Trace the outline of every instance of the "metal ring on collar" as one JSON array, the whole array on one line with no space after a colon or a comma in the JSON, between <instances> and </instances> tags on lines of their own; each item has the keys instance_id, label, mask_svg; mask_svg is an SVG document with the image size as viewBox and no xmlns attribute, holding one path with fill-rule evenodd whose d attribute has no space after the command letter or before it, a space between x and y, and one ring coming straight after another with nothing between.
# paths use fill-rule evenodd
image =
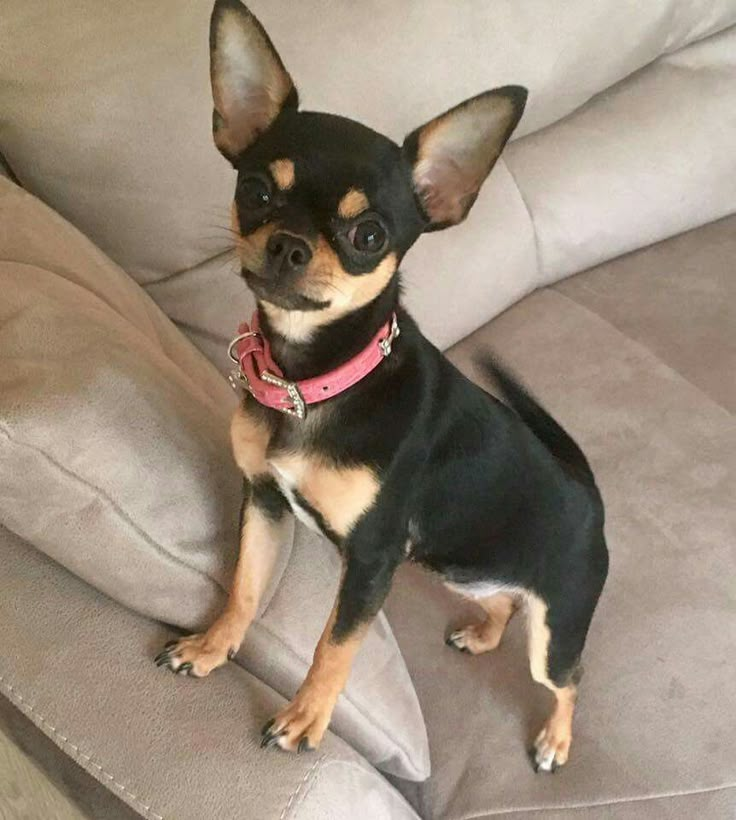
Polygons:
<instances>
[{"instance_id":1,"label":"metal ring on collar","mask_svg":"<svg viewBox=\"0 0 736 820\"><path fill-rule=\"evenodd\" d=\"M233 354L233 349L237 343L248 337L260 336L260 333L256 331L249 331L236 336L230 343L227 352L228 356L234 363L239 364L240 362L239 358Z\"/></svg>"}]
</instances>

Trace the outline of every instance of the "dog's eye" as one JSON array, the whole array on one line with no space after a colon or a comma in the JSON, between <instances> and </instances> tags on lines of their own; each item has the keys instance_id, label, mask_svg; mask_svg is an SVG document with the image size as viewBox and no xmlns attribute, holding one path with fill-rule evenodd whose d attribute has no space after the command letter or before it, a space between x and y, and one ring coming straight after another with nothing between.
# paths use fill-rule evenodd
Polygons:
<instances>
[{"instance_id":1,"label":"dog's eye","mask_svg":"<svg viewBox=\"0 0 736 820\"><path fill-rule=\"evenodd\" d=\"M361 253L376 253L382 250L386 242L386 232L380 223L374 220L366 220L353 227L347 234L354 248Z\"/></svg>"},{"instance_id":2,"label":"dog's eye","mask_svg":"<svg viewBox=\"0 0 736 820\"><path fill-rule=\"evenodd\" d=\"M271 193L268 185L264 180L259 177L246 177L239 182L238 203L247 210L256 211L261 210L267 207L271 204Z\"/></svg>"}]
</instances>

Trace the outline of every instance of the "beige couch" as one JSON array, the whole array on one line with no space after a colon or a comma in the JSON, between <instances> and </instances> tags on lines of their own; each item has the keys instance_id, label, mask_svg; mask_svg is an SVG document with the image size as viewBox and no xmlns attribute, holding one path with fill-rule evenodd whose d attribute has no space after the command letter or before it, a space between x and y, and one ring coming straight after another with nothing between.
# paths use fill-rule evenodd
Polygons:
<instances>
[{"instance_id":1,"label":"beige couch","mask_svg":"<svg viewBox=\"0 0 736 820\"><path fill-rule=\"evenodd\" d=\"M450 652L441 638L469 609L432 580L407 566L366 642L321 751L296 757L258 749L258 728L298 684L331 601L339 567L330 547L298 526L287 532L259 618L235 662L203 682L171 677L150 662L171 628L197 629L221 604L234 557L239 481L228 452L226 426L234 399L223 377L226 342L252 305L230 265L227 211L234 179L210 143L206 0L103 4L8 0L0 29L0 148L18 181L58 214L10 181L0 180L0 681L3 721L93 817L208 818L605 818L731 818L736 813L733 664L736 618L733 572L736 373L736 216L736 6L734 0L541 4L420 2L252 2L298 82L304 106L354 115L397 139L433 114L486 87L517 81L531 90L526 116L465 225L424 238L406 259L407 301L430 338L446 348L467 372L473 349L490 346L508 360L587 450L606 498L612 574L591 633L572 760L554 779L534 776L523 747L545 712L546 695L529 681L519 623L494 655L476 659Z\"/></svg>"}]
</instances>

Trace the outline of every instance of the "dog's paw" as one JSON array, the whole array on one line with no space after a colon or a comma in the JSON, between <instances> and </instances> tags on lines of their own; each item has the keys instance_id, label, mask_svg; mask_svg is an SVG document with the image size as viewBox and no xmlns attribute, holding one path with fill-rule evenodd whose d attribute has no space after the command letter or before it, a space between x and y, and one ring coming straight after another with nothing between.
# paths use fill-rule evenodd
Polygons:
<instances>
[{"instance_id":1,"label":"dog's paw","mask_svg":"<svg viewBox=\"0 0 736 820\"><path fill-rule=\"evenodd\" d=\"M216 668L223 665L234 656L237 649L225 641L208 633L192 635L168 642L154 660L157 666L164 666L174 672L195 677L205 677Z\"/></svg>"},{"instance_id":2,"label":"dog's paw","mask_svg":"<svg viewBox=\"0 0 736 820\"><path fill-rule=\"evenodd\" d=\"M453 647L461 651L475 655L481 654L495 649L498 645L500 641L500 635L497 636L490 631L485 623L479 624L471 624L463 628L454 631L446 638L445 643L449 646Z\"/></svg>"},{"instance_id":3,"label":"dog's paw","mask_svg":"<svg viewBox=\"0 0 736 820\"><path fill-rule=\"evenodd\" d=\"M311 751L317 748L330 722L334 705L331 701L304 694L298 693L294 700L290 703L264 726L261 733L261 748L276 746L287 751L300 753L304 751Z\"/></svg>"},{"instance_id":4,"label":"dog's paw","mask_svg":"<svg viewBox=\"0 0 736 820\"><path fill-rule=\"evenodd\" d=\"M553 773L567 762L572 738L569 732L555 731L551 721L541 730L534 743L534 748L529 752L535 772Z\"/></svg>"}]
</instances>

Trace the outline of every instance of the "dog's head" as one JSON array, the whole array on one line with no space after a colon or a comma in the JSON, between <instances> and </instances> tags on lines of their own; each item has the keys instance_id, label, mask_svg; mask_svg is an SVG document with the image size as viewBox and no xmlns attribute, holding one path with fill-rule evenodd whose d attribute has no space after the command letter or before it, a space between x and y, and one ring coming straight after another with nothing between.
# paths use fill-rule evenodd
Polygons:
<instances>
[{"instance_id":1,"label":"dog's head","mask_svg":"<svg viewBox=\"0 0 736 820\"><path fill-rule=\"evenodd\" d=\"M211 76L214 104L213 128L215 144L239 173L232 211L243 275L272 322L299 314L300 322L287 324L303 334L367 305L390 285L401 259L422 232L444 228L462 221L522 114L527 90L512 85L483 93L450 110L410 133L401 146L363 125L344 117L298 110L298 95L290 76L262 26L238 0L216 0L210 27Z\"/></svg>"}]
</instances>

